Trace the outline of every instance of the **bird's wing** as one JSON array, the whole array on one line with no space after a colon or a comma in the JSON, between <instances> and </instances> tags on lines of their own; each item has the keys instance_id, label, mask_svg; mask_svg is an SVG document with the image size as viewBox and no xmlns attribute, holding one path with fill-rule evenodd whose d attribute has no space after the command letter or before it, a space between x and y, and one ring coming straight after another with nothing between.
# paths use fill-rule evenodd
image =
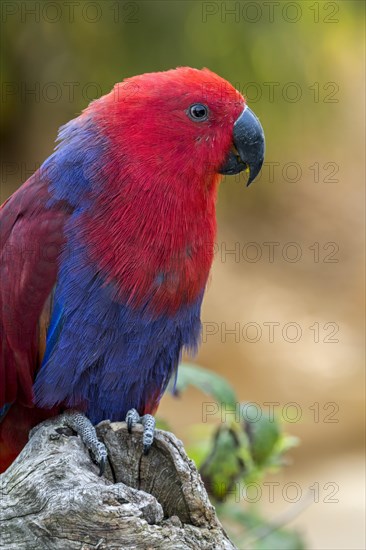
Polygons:
<instances>
[{"instance_id":1,"label":"bird's wing","mask_svg":"<svg viewBox=\"0 0 366 550\"><path fill-rule=\"evenodd\" d=\"M40 343L46 332L47 315L45 311L49 305L49 298L56 280L58 269L58 258L64 243L63 225L68 216L67 208L60 204L51 207L47 182L38 171L0 207L0 390L0 409L15 400L25 405L32 405L32 388L34 377L43 349Z\"/></svg>"}]
</instances>

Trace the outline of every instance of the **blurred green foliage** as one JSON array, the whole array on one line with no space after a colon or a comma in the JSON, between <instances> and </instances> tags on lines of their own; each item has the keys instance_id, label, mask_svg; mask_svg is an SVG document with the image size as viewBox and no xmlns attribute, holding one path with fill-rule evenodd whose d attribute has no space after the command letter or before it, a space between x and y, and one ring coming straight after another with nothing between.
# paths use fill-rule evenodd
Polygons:
<instances>
[{"instance_id":1,"label":"blurred green foliage","mask_svg":"<svg viewBox=\"0 0 366 550\"><path fill-rule=\"evenodd\" d=\"M284 454L298 443L297 438L288 435L282 431L280 423L276 417L265 413L252 403L239 403L234 390L224 378L202 367L188 363L182 363L179 368L176 382L169 388L179 397L189 385L193 385L214 400L204 403L208 414L219 420L221 416L221 423L205 424L197 444L187 448L188 455L195 461L212 501L216 504L219 517L225 522L237 524L243 532L242 536L232 533L233 538L237 539L240 548L243 543L246 549L249 538L253 549L260 550L266 548L284 550L302 550L304 546L301 538L297 533L274 526L259 516L255 508L249 505L247 510L243 510L237 503L238 499L250 486L260 484L268 473L272 473L284 465ZM158 421L158 427L166 429L170 427L164 422Z\"/></svg>"}]
</instances>

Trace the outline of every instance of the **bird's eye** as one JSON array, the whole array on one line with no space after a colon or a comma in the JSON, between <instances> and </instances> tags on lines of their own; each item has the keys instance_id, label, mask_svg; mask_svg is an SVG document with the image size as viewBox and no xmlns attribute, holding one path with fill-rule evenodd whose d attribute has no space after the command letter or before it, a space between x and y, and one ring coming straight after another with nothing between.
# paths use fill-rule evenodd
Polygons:
<instances>
[{"instance_id":1,"label":"bird's eye","mask_svg":"<svg viewBox=\"0 0 366 550\"><path fill-rule=\"evenodd\" d=\"M207 120L208 116L208 107L202 104L198 103L190 106L188 110L188 115L193 121L197 122L201 122Z\"/></svg>"}]
</instances>

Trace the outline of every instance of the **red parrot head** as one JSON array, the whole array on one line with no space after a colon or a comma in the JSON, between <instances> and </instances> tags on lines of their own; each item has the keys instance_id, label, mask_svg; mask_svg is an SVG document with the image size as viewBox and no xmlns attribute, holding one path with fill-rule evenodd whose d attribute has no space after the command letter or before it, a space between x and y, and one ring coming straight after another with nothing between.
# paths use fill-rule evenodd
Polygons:
<instances>
[{"instance_id":1,"label":"red parrot head","mask_svg":"<svg viewBox=\"0 0 366 550\"><path fill-rule=\"evenodd\" d=\"M77 186L85 202L82 206L78 230L92 263L103 273L107 282L113 282L118 298L135 307L142 307L149 295L149 314L177 312L184 304L192 303L202 295L213 259L213 250L216 228L215 203L217 186L222 174L235 174L247 169L249 173L248 184L256 177L263 163L265 135L258 119L247 106L242 95L225 80L206 69L200 70L184 67L169 71L139 75L117 84L110 93L91 103L77 120L67 125L60 136L65 142L65 152L62 157L70 164L70 157L84 155L82 177L68 178L72 183L72 196L74 200ZM65 184L59 188L65 194ZM83 178L88 177L86 186Z\"/></svg>"},{"instance_id":2,"label":"red parrot head","mask_svg":"<svg viewBox=\"0 0 366 550\"><path fill-rule=\"evenodd\" d=\"M186 66L172 70L135 76L117 84L109 94L94 102L85 111L91 110L98 120L98 125L113 143L114 163L126 166L122 159L128 157L130 168L140 181L151 175L155 180L157 172L166 180L171 177L208 183L213 177L217 181L217 174L235 174L247 169L249 173L248 185L256 177L262 166L264 154L264 134L259 120L247 106L243 97L231 84L207 69L197 70Z\"/></svg>"}]
</instances>

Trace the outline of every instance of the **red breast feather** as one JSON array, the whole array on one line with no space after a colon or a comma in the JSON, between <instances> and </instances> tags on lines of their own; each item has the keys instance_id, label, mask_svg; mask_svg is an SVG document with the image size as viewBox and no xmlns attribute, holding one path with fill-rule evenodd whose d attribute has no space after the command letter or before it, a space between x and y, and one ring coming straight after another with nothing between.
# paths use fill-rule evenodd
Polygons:
<instances>
[{"instance_id":1,"label":"red breast feather","mask_svg":"<svg viewBox=\"0 0 366 550\"><path fill-rule=\"evenodd\" d=\"M141 305L149 297L149 310L158 313L177 311L182 304L193 302L205 286L213 257L213 247L216 229L215 212L216 191L220 177L218 172L231 146L233 124L244 108L244 99L228 82L206 69L180 68L162 73L153 73L134 77L116 85L110 94L92 103L84 114L92 114L99 131L108 139L110 145L103 158L103 188L96 189L92 202L93 207L81 220L80 225L92 259L103 271L108 281L115 281L120 298L132 305ZM196 103L208 105L209 117L205 122L192 121L188 115L189 106Z\"/></svg>"}]
</instances>

